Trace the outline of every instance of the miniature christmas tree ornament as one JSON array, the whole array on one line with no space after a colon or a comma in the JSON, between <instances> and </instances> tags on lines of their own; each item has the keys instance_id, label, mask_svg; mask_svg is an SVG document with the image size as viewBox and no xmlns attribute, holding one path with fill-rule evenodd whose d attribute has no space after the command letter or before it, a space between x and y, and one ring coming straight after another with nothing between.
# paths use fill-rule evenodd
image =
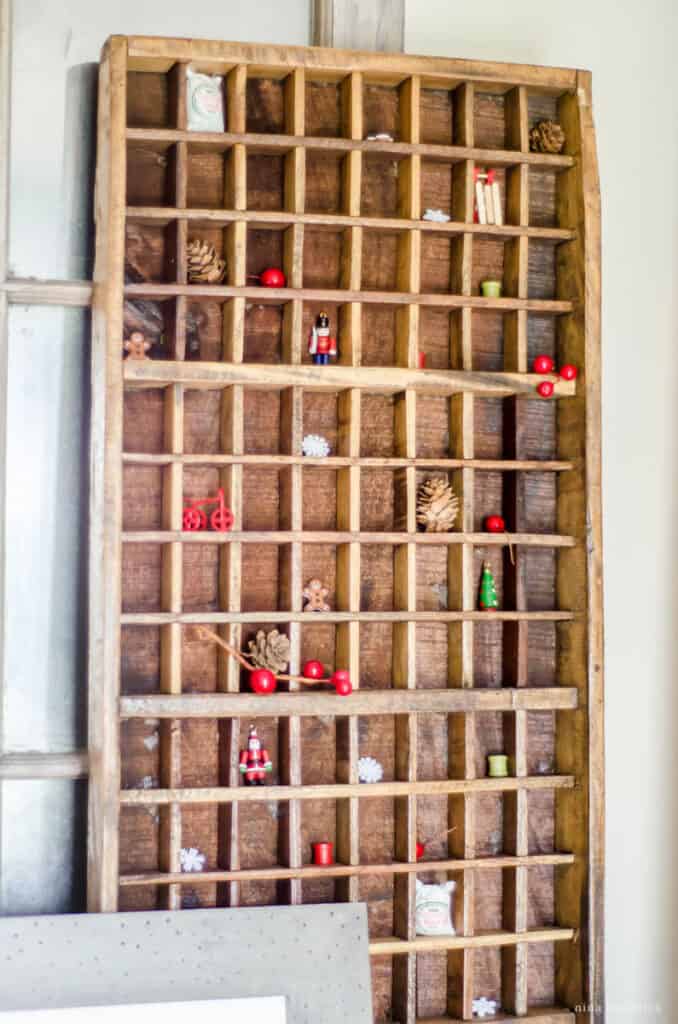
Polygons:
<instances>
[{"instance_id":1,"label":"miniature christmas tree ornament","mask_svg":"<svg viewBox=\"0 0 678 1024\"><path fill-rule=\"evenodd\" d=\"M250 727L246 749L242 750L240 754L240 772L246 785L264 785L267 773L272 772L272 764L267 749L263 748L255 727L252 723Z\"/></svg>"},{"instance_id":2,"label":"miniature christmas tree ornament","mask_svg":"<svg viewBox=\"0 0 678 1024\"><path fill-rule=\"evenodd\" d=\"M487 611L497 610L499 606L494 577L490 567L489 563L485 562L483 566L480 584L479 605L480 610Z\"/></svg>"},{"instance_id":3,"label":"miniature christmas tree ornament","mask_svg":"<svg viewBox=\"0 0 678 1024\"><path fill-rule=\"evenodd\" d=\"M330 335L329 316L322 310L318 315L309 335L308 350L314 364L319 365L325 365L329 364L330 357L337 358L337 343L335 338Z\"/></svg>"},{"instance_id":4,"label":"miniature christmas tree ornament","mask_svg":"<svg viewBox=\"0 0 678 1024\"><path fill-rule=\"evenodd\" d=\"M457 518L459 510L459 500L445 478L430 478L419 489L417 497L417 523L424 528L424 532L450 532Z\"/></svg>"},{"instance_id":5,"label":"miniature christmas tree ornament","mask_svg":"<svg viewBox=\"0 0 678 1024\"><path fill-rule=\"evenodd\" d=\"M302 443L302 454L307 457L323 458L329 456L330 452L330 446L327 440L323 436L315 434L309 434L304 436Z\"/></svg>"}]
</instances>

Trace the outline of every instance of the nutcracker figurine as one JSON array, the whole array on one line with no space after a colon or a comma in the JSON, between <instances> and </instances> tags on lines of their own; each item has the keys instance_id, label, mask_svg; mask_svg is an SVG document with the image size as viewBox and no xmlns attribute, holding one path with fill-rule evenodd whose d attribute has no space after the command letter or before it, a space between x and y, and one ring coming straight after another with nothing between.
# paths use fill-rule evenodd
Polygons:
<instances>
[{"instance_id":1,"label":"nutcracker figurine","mask_svg":"<svg viewBox=\"0 0 678 1024\"><path fill-rule=\"evenodd\" d=\"M240 758L240 771L246 785L264 785L266 774L272 772L272 764L267 750L261 746L255 726L251 724L248 737L247 749L241 751Z\"/></svg>"},{"instance_id":2,"label":"nutcracker figurine","mask_svg":"<svg viewBox=\"0 0 678 1024\"><path fill-rule=\"evenodd\" d=\"M329 316L322 310L317 317L309 335L308 348L309 353L312 357L313 363L319 365L328 365L330 357L337 357L337 346L336 339L330 336Z\"/></svg>"}]
</instances>

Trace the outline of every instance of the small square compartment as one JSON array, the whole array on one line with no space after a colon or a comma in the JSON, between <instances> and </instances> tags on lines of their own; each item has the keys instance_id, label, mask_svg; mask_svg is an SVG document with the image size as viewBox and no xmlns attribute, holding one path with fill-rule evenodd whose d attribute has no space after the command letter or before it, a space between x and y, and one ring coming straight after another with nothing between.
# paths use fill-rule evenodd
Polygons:
<instances>
[{"instance_id":1,"label":"small square compartment","mask_svg":"<svg viewBox=\"0 0 678 1024\"><path fill-rule=\"evenodd\" d=\"M310 531L336 531L338 527L337 518L337 493L340 474L345 471L319 466L304 466L303 471L302 514L302 529Z\"/></svg>"},{"instance_id":2,"label":"small square compartment","mask_svg":"<svg viewBox=\"0 0 678 1024\"><path fill-rule=\"evenodd\" d=\"M173 73L131 71L127 75L126 99L127 103L127 125L132 128L157 129L177 128L176 119L176 99L173 95Z\"/></svg>"},{"instance_id":3,"label":"small square compartment","mask_svg":"<svg viewBox=\"0 0 678 1024\"><path fill-rule=\"evenodd\" d=\"M176 206L175 177L173 173L176 166L177 152L176 147L168 143L155 143L130 141L127 146L126 205L131 206Z\"/></svg>"},{"instance_id":4,"label":"small square compartment","mask_svg":"<svg viewBox=\"0 0 678 1024\"><path fill-rule=\"evenodd\" d=\"M505 457L504 444L504 421L509 422L509 417L504 416L504 401L500 398L481 398L477 397L474 402L474 454L476 459L497 459Z\"/></svg>"},{"instance_id":5,"label":"small square compartment","mask_svg":"<svg viewBox=\"0 0 678 1024\"><path fill-rule=\"evenodd\" d=\"M445 396L431 395L418 395L417 404L416 429L416 453L418 458L450 458L450 452L461 443L461 438L451 435L453 425L450 421L451 399Z\"/></svg>"},{"instance_id":6,"label":"small square compartment","mask_svg":"<svg viewBox=\"0 0 678 1024\"><path fill-rule=\"evenodd\" d=\"M405 234L398 231L380 231L366 228L363 232L362 255L362 290L376 292L399 291L398 271L402 251L406 242Z\"/></svg>"},{"instance_id":7,"label":"small square compartment","mask_svg":"<svg viewBox=\"0 0 678 1024\"><path fill-rule=\"evenodd\" d=\"M301 821L300 832L302 863L307 864L312 863L313 851L313 844L317 842L329 842L333 844L336 860L337 844L337 813L338 801L325 799L301 800ZM302 880L302 903L336 903L339 886L339 880L332 877L318 877ZM318 762L327 760L326 750L316 758Z\"/></svg>"},{"instance_id":8,"label":"small square compartment","mask_svg":"<svg viewBox=\"0 0 678 1024\"><path fill-rule=\"evenodd\" d=\"M309 70L307 74L305 90L305 133L307 137L341 137L343 133L343 113L342 82L335 80L314 80L308 78Z\"/></svg>"},{"instance_id":9,"label":"small square compartment","mask_svg":"<svg viewBox=\"0 0 678 1024\"><path fill-rule=\"evenodd\" d=\"M515 725L513 714L497 711L477 712L474 718L475 726L475 776L480 779L489 778L488 757L495 754L504 754L508 752ZM513 766L510 765L508 774L512 774Z\"/></svg>"},{"instance_id":10,"label":"small square compartment","mask_svg":"<svg viewBox=\"0 0 678 1024\"><path fill-rule=\"evenodd\" d=\"M452 765L448 763L451 735L447 732L451 716L443 713L419 713L417 717L417 781L444 781L454 776L449 773ZM422 807L417 799L417 819L418 831L427 832L422 818L429 818L429 824L435 808L439 804L437 817L440 823L440 833L444 833L447 827L444 823L447 815L449 797L443 794L433 802L430 797L426 798L428 807Z\"/></svg>"},{"instance_id":11,"label":"small square compartment","mask_svg":"<svg viewBox=\"0 0 678 1024\"><path fill-rule=\"evenodd\" d=\"M146 223L132 219L127 220L125 228L125 283L177 283L178 253L177 221L162 223Z\"/></svg>"},{"instance_id":12,"label":"small square compartment","mask_svg":"<svg viewBox=\"0 0 678 1024\"><path fill-rule=\"evenodd\" d=\"M461 346L461 311L444 309L434 307L420 306L419 315L419 351L424 357L425 369L463 369Z\"/></svg>"},{"instance_id":13,"label":"small square compartment","mask_svg":"<svg viewBox=\"0 0 678 1024\"><path fill-rule=\"evenodd\" d=\"M122 543L122 586L121 605L123 613L139 613L162 611L162 586L163 564L166 554L166 545L155 543Z\"/></svg>"},{"instance_id":14,"label":"small square compartment","mask_svg":"<svg viewBox=\"0 0 678 1024\"><path fill-rule=\"evenodd\" d=\"M238 849L240 870L248 870L278 867L280 862L282 805L262 800L248 803L246 815L238 815ZM240 884L239 905L243 907L276 905L280 901L279 882L273 879L244 882ZM275 771L280 761L280 751L277 719L257 718L257 732L270 755ZM240 745L245 746L247 735L248 725L242 723Z\"/></svg>"},{"instance_id":15,"label":"small square compartment","mask_svg":"<svg viewBox=\"0 0 678 1024\"><path fill-rule=\"evenodd\" d=\"M121 720L119 737L121 760L120 783L122 789L147 789L160 788L160 745L158 741L157 721L155 728L151 728L143 718Z\"/></svg>"},{"instance_id":16,"label":"small square compartment","mask_svg":"<svg viewBox=\"0 0 678 1024\"><path fill-rule=\"evenodd\" d=\"M527 909L528 921L527 925L529 930L554 927L557 923L555 901L555 869L553 865L537 865L528 869L527 876Z\"/></svg>"},{"instance_id":17,"label":"small square compartment","mask_svg":"<svg viewBox=\"0 0 678 1024\"><path fill-rule=\"evenodd\" d=\"M503 313L485 309L479 310L473 309L471 315L472 370L477 371L504 371L504 343L505 317Z\"/></svg>"},{"instance_id":18,"label":"small square compartment","mask_svg":"<svg viewBox=\"0 0 678 1024\"><path fill-rule=\"evenodd\" d=\"M235 338L236 318L234 300L224 300L187 297L185 321L185 357L187 361L197 361L218 362L225 358L230 358Z\"/></svg>"},{"instance_id":19,"label":"small square compartment","mask_svg":"<svg viewBox=\"0 0 678 1024\"><path fill-rule=\"evenodd\" d=\"M528 460L545 460L556 459L558 455L557 422L557 401L531 400L521 403L520 433L515 457Z\"/></svg>"},{"instance_id":20,"label":"small square compartment","mask_svg":"<svg viewBox=\"0 0 678 1024\"><path fill-rule=\"evenodd\" d=\"M265 299L260 302L248 301L245 307L244 328L243 362L250 363L276 364L282 362L284 344L286 303Z\"/></svg>"},{"instance_id":21,"label":"small square compartment","mask_svg":"<svg viewBox=\"0 0 678 1024\"><path fill-rule=\"evenodd\" d=\"M476 470L474 474L474 531L481 532L485 529L484 522L487 516L494 515L499 515L503 517L510 532L515 528L515 524L511 522L508 513L509 504L507 500L513 474L509 472Z\"/></svg>"},{"instance_id":22,"label":"small square compartment","mask_svg":"<svg viewBox=\"0 0 678 1024\"><path fill-rule=\"evenodd\" d=\"M243 422L244 454L276 454L286 451L287 440L283 436L281 430L281 392L262 391L246 388L244 392L243 401L244 418Z\"/></svg>"},{"instance_id":23,"label":"small square compartment","mask_svg":"<svg viewBox=\"0 0 678 1024\"><path fill-rule=\"evenodd\" d=\"M528 1005L533 1011L540 1007L552 1007L557 1003L556 986L556 963L555 942L546 943L530 943L527 948L527 997Z\"/></svg>"},{"instance_id":24,"label":"small square compartment","mask_svg":"<svg viewBox=\"0 0 678 1024\"><path fill-rule=\"evenodd\" d=\"M556 715L554 711L531 711L526 713L527 733L527 774L531 776L544 775L551 775L555 773Z\"/></svg>"},{"instance_id":25,"label":"small square compartment","mask_svg":"<svg viewBox=\"0 0 678 1024\"><path fill-rule=\"evenodd\" d=\"M569 623L559 623L544 621L534 621L527 624L527 685L531 687L543 687L556 686L558 679L557 655L558 649L558 630L567 631L570 627Z\"/></svg>"},{"instance_id":26,"label":"small square compartment","mask_svg":"<svg viewBox=\"0 0 678 1024\"><path fill-rule=\"evenodd\" d=\"M341 361L345 354L344 348L348 349L348 343L344 341L343 330L343 311L344 307L334 302L315 301L303 303L302 312L301 341L301 363L312 364L312 357L308 350L310 334L320 313L325 313L329 318L330 335L335 338L337 343L337 358L330 357L330 365Z\"/></svg>"},{"instance_id":27,"label":"small square compartment","mask_svg":"<svg viewBox=\"0 0 678 1024\"><path fill-rule=\"evenodd\" d=\"M500 1020L505 1019L502 1007L502 972L503 968L502 949L495 947L488 947L474 950L472 956L473 965L474 999L481 996L494 1001L497 1005L497 1014ZM480 884L476 888L476 894L480 890L476 900L476 905L484 905L488 907L488 917L492 907L496 907L497 893L490 890L485 892L487 870L482 873ZM477 934L482 934L481 929L477 926ZM496 876L495 872L488 873Z\"/></svg>"},{"instance_id":28,"label":"small square compartment","mask_svg":"<svg viewBox=\"0 0 678 1024\"><path fill-rule=\"evenodd\" d=\"M184 395L184 454L191 455L217 454L222 451L221 417L224 394L218 390L187 390Z\"/></svg>"},{"instance_id":29,"label":"small square compartment","mask_svg":"<svg viewBox=\"0 0 678 1024\"><path fill-rule=\"evenodd\" d=\"M182 611L187 612L201 612L208 613L220 611L220 588L222 545L218 543L184 543L181 548L183 569L182 578Z\"/></svg>"},{"instance_id":30,"label":"small square compartment","mask_svg":"<svg viewBox=\"0 0 678 1024\"><path fill-rule=\"evenodd\" d=\"M533 299L539 299L554 300L557 295L557 244L548 240L530 239L528 245L528 298Z\"/></svg>"},{"instance_id":31,"label":"small square compartment","mask_svg":"<svg viewBox=\"0 0 678 1024\"><path fill-rule=\"evenodd\" d=\"M427 612L448 611L453 603L450 596L450 582L455 590L459 590L459 580L450 580L450 574L455 572L454 564L450 565L450 545L421 544L417 546L416 569L417 595L417 611Z\"/></svg>"},{"instance_id":32,"label":"small square compartment","mask_svg":"<svg viewBox=\"0 0 678 1024\"><path fill-rule=\"evenodd\" d=\"M391 689L393 685L393 671L394 647L397 643L397 631L401 628L400 624L395 624L388 622L360 622L360 690L383 689Z\"/></svg>"},{"instance_id":33,"label":"small square compartment","mask_svg":"<svg viewBox=\"0 0 678 1024\"><path fill-rule=\"evenodd\" d=\"M507 202L507 195L510 190L510 184L513 176L519 174L519 167L517 165L508 167L486 166L478 166L477 170L482 173L492 171L498 189L501 212L501 223L506 224L513 224L518 222L519 211ZM485 207L486 205L487 222L489 226L497 223L498 219L495 212L489 217L488 201L486 196ZM477 198L474 188L474 220L477 220ZM496 190L492 190L492 207L494 211L496 195ZM474 238L474 246L483 236L477 234Z\"/></svg>"},{"instance_id":34,"label":"small square compartment","mask_svg":"<svg viewBox=\"0 0 678 1024\"><path fill-rule=\"evenodd\" d=\"M133 331L140 331L151 346L147 353L149 359L171 360L181 356L177 349L178 332L177 299L173 297L165 298L158 301L136 297L125 299L123 306L123 339L129 339ZM132 268L128 265L127 278L137 277ZM130 358L123 351L124 358Z\"/></svg>"},{"instance_id":35,"label":"small square compartment","mask_svg":"<svg viewBox=\"0 0 678 1024\"><path fill-rule=\"evenodd\" d=\"M504 283L505 246L512 243L507 243L502 239L480 235L473 236L472 252L471 289L472 294L481 295L481 282L485 280L497 280Z\"/></svg>"},{"instance_id":36,"label":"small square compartment","mask_svg":"<svg viewBox=\"0 0 678 1024\"><path fill-rule=\"evenodd\" d=\"M246 272L248 285L267 268L272 267L284 269L289 283L290 268L284 266L285 256L285 234L290 228L266 226L261 226L249 223L246 229Z\"/></svg>"},{"instance_id":37,"label":"small square compartment","mask_svg":"<svg viewBox=\"0 0 678 1024\"><path fill-rule=\"evenodd\" d=\"M396 366L396 348L398 329L398 317L404 314L405 310L392 305L385 305L370 303L363 303L361 313L361 365L366 366Z\"/></svg>"},{"instance_id":38,"label":"small square compartment","mask_svg":"<svg viewBox=\"0 0 678 1024\"><path fill-rule=\"evenodd\" d=\"M280 468L274 465L244 465L242 471L242 531L266 532L291 529L291 467Z\"/></svg>"},{"instance_id":39,"label":"small square compartment","mask_svg":"<svg viewBox=\"0 0 678 1024\"><path fill-rule=\"evenodd\" d=\"M543 790L532 790L527 792L528 822L528 855L549 854L555 852L555 792L552 788Z\"/></svg>"},{"instance_id":40,"label":"small square compartment","mask_svg":"<svg viewBox=\"0 0 678 1024\"><path fill-rule=\"evenodd\" d=\"M283 80L269 77L248 77L246 89L246 132L251 133L263 133L283 134L285 130L285 85Z\"/></svg>"},{"instance_id":41,"label":"small square compartment","mask_svg":"<svg viewBox=\"0 0 678 1024\"><path fill-rule=\"evenodd\" d=\"M253 211L283 211L285 207L285 155L277 153L262 153L250 150L247 154L247 209Z\"/></svg>"},{"instance_id":42,"label":"small square compartment","mask_svg":"<svg viewBox=\"0 0 678 1024\"><path fill-rule=\"evenodd\" d=\"M183 629L181 641L181 693L211 693L219 690L220 675L219 667L224 657L217 645L210 640L206 641L197 639L193 631ZM229 639L229 628L216 626L212 623L206 626L212 630L223 630L224 639ZM236 627L229 627L235 632L230 638L239 644L239 639L234 639Z\"/></svg>"},{"instance_id":43,"label":"small square compartment","mask_svg":"<svg viewBox=\"0 0 678 1024\"><path fill-rule=\"evenodd\" d=\"M387 85L366 81L363 86L363 136L374 133L389 133L396 142L400 136L401 114L401 104L400 87L393 85Z\"/></svg>"},{"instance_id":44,"label":"small square compartment","mask_svg":"<svg viewBox=\"0 0 678 1024\"><path fill-rule=\"evenodd\" d=\"M474 623L473 672L473 684L475 688L500 688L505 682L504 637L504 627L509 625L495 618L489 612L486 617Z\"/></svg>"},{"instance_id":45,"label":"small square compartment","mask_svg":"<svg viewBox=\"0 0 678 1024\"><path fill-rule=\"evenodd\" d=\"M538 547L533 546L520 548L520 566L522 574L526 611L551 611L557 607L556 575L557 567L557 558L556 549L548 547Z\"/></svg>"},{"instance_id":46,"label":"small square compartment","mask_svg":"<svg viewBox=\"0 0 678 1024\"><path fill-rule=\"evenodd\" d=\"M504 835L504 798L501 793L493 792L475 794L474 800L475 808L475 851L477 857L493 857L506 853Z\"/></svg>"},{"instance_id":47,"label":"small square compartment","mask_svg":"<svg viewBox=\"0 0 678 1024\"><path fill-rule=\"evenodd\" d=\"M189 209L222 209L233 205L233 197L230 191L233 176L234 150L222 143L211 143L207 144L189 143L187 157L187 205Z\"/></svg>"},{"instance_id":48,"label":"small square compartment","mask_svg":"<svg viewBox=\"0 0 678 1024\"><path fill-rule=\"evenodd\" d=\"M400 216L399 201L399 175L403 166L402 161L390 154L366 152L363 155L361 193L361 213L363 217L373 217L392 218Z\"/></svg>"},{"instance_id":49,"label":"small square compartment","mask_svg":"<svg viewBox=\"0 0 678 1024\"><path fill-rule=\"evenodd\" d=\"M520 488L521 497L520 516L516 528L519 532L539 534L557 534L557 494L558 478L555 472L526 472L517 475L516 485Z\"/></svg>"},{"instance_id":50,"label":"small square compartment","mask_svg":"<svg viewBox=\"0 0 678 1024\"><path fill-rule=\"evenodd\" d=\"M371 715L358 718L358 735L359 757L372 757L381 765L383 772L382 782L394 781L396 774L395 756L396 738L396 715ZM361 809L364 813L360 831L361 848L361 862L373 862L375 854L382 859L376 862L390 862L393 858L393 821L392 798L387 798L390 804L385 804L386 816L384 820L379 817L375 819L376 805L370 799L365 806L365 801L360 801ZM378 829L370 828L366 823L370 821L379 820L382 826Z\"/></svg>"},{"instance_id":51,"label":"small square compartment","mask_svg":"<svg viewBox=\"0 0 678 1024\"><path fill-rule=\"evenodd\" d=\"M290 546L258 543L244 543L241 548L241 610L247 612L272 612L288 606L282 599L283 565L284 560L290 553L284 549Z\"/></svg>"},{"instance_id":52,"label":"small square compartment","mask_svg":"<svg viewBox=\"0 0 678 1024\"><path fill-rule=\"evenodd\" d=\"M360 531L385 533L406 530L407 520L407 484L404 470L397 470L363 467L360 476Z\"/></svg>"},{"instance_id":53,"label":"small square compartment","mask_svg":"<svg viewBox=\"0 0 678 1024\"><path fill-rule=\"evenodd\" d=\"M306 150L306 171L305 212L311 213L346 214L345 179L345 162L348 158L340 153L310 150Z\"/></svg>"},{"instance_id":54,"label":"small square compartment","mask_svg":"<svg viewBox=\"0 0 678 1024\"><path fill-rule=\"evenodd\" d=\"M122 475L123 490L122 511L122 528L124 532L131 531L160 530L163 524L163 507L164 467L160 466L139 464L123 464Z\"/></svg>"},{"instance_id":55,"label":"small square compartment","mask_svg":"<svg viewBox=\"0 0 678 1024\"><path fill-rule=\"evenodd\" d=\"M533 362L536 356L542 354L549 355L557 364L558 354L556 335L557 331L558 317L528 313L527 326L527 346L528 368L531 372Z\"/></svg>"},{"instance_id":56,"label":"small square compartment","mask_svg":"<svg viewBox=\"0 0 678 1024\"><path fill-rule=\"evenodd\" d=\"M421 267L420 288L421 294L458 294L461 290L462 258L463 237L440 231L432 231L423 229L421 233Z\"/></svg>"},{"instance_id":57,"label":"small square compartment","mask_svg":"<svg viewBox=\"0 0 678 1024\"><path fill-rule=\"evenodd\" d=\"M338 554L337 545L321 543L322 544L302 544L302 587L306 587L310 580L319 579L328 592L325 600L331 611L336 611L338 607L337 590L337 566ZM321 625L324 612L315 612Z\"/></svg>"},{"instance_id":58,"label":"small square compartment","mask_svg":"<svg viewBox=\"0 0 678 1024\"><path fill-rule=\"evenodd\" d=\"M361 400L361 438L360 453L361 457L392 457L396 455L395 427L394 423L396 400L404 401L404 395L399 398L393 395L363 393Z\"/></svg>"},{"instance_id":59,"label":"small square compartment","mask_svg":"<svg viewBox=\"0 0 678 1024\"><path fill-rule=\"evenodd\" d=\"M416 624L416 689L447 689L449 670L449 657L451 645L457 642L454 631L445 622L425 622ZM431 589L431 603L438 596ZM440 597L445 597L445 592L441 591ZM458 680L451 680L458 684ZM444 610L439 608L434 610Z\"/></svg>"},{"instance_id":60,"label":"small square compartment","mask_svg":"<svg viewBox=\"0 0 678 1024\"><path fill-rule=\"evenodd\" d=\"M421 159L421 207L422 213L428 208L440 210L448 215L452 221L461 222L465 221L465 166L463 162L455 162L426 158Z\"/></svg>"},{"instance_id":61,"label":"small square compartment","mask_svg":"<svg viewBox=\"0 0 678 1024\"><path fill-rule=\"evenodd\" d=\"M393 611L395 607L394 594L394 574L395 546L390 544L373 544L369 543L361 545L360 580L360 607L362 611L372 612Z\"/></svg>"},{"instance_id":62,"label":"small square compartment","mask_svg":"<svg viewBox=\"0 0 678 1024\"><path fill-rule=\"evenodd\" d=\"M397 885L402 884L396 881L395 876L381 873L371 875L363 874L358 877L358 899L367 903L368 931L369 939L388 938L394 934L395 893ZM382 848L385 858L392 845L384 842ZM370 860L365 863L391 863L392 856L387 860ZM371 856L376 858L380 850L375 848ZM375 1016L375 1020L381 1019Z\"/></svg>"},{"instance_id":63,"label":"small square compartment","mask_svg":"<svg viewBox=\"0 0 678 1024\"><path fill-rule=\"evenodd\" d=\"M474 143L477 148L486 149L500 149L511 148L508 143L506 127L506 97L499 93L484 93L476 90L474 96Z\"/></svg>"},{"instance_id":64,"label":"small square compartment","mask_svg":"<svg viewBox=\"0 0 678 1024\"><path fill-rule=\"evenodd\" d=\"M302 431L303 435L316 434L325 438L330 446L330 455L338 455L338 422L339 392L325 392L303 391L303 424Z\"/></svg>"},{"instance_id":65,"label":"small square compartment","mask_svg":"<svg viewBox=\"0 0 678 1024\"><path fill-rule=\"evenodd\" d=\"M121 647L120 686L122 695L133 695L155 693L160 691L161 657L161 627L144 625L135 626L123 625L121 629Z\"/></svg>"},{"instance_id":66,"label":"small square compartment","mask_svg":"<svg viewBox=\"0 0 678 1024\"><path fill-rule=\"evenodd\" d=\"M304 622L301 627L300 654L300 664L302 665L309 660L318 660L323 664L327 677L338 667L347 667L337 665L336 658L337 627L335 623L328 622L323 614L319 612L314 615L314 622ZM302 741L302 748L306 756L305 746ZM308 579L304 577L303 584L307 583Z\"/></svg>"},{"instance_id":67,"label":"small square compartment","mask_svg":"<svg viewBox=\"0 0 678 1024\"><path fill-rule=\"evenodd\" d=\"M545 168L532 166L529 170L528 182L529 202L529 225L535 227L554 228L559 226L557 207L559 172L552 168Z\"/></svg>"},{"instance_id":68,"label":"small square compartment","mask_svg":"<svg viewBox=\"0 0 678 1024\"><path fill-rule=\"evenodd\" d=\"M348 242L347 231L343 229L305 225L304 229L303 252L303 287L307 288L336 290L344 286L343 277L343 265L346 255L346 249Z\"/></svg>"},{"instance_id":69,"label":"small square compartment","mask_svg":"<svg viewBox=\"0 0 678 1024\"><path fill-rule=\"evenodd\" d=\"M445 145L449 146L456 143L454 129L455 106L456 98L454 89L448 89L442 83L440 87L422 88L420 94L420 139L422 144Z\"/></svg>"},{"instance_id":70,"label":"small square compartment","mask_svg":"<svg viewBox=\"0 0 678 1024\"><path fill-rule=\"evenodd\" d=\"M165 442L165 390L160 388L145 389L125 388L123 399L123 451L131 453L160 454L167 450Z\"/></svg>"}]
</instances>

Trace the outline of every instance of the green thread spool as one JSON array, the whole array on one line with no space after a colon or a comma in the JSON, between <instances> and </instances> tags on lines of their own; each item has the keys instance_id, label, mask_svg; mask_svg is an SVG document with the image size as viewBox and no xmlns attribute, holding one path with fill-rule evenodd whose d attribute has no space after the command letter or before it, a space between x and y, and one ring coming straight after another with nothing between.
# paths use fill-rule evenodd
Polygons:
<instances>
[{"instance_id":1,"label":"green thread spool","mask_svg":"<svg viewBox=\"0 0 678 1024\"><path fill-rule=\"evenodd\" d=\"M502 295L502 285L501 281L495 280L487 280L481 282L481 292L484 297L493 298L500 298Z\"/></svg>"},{"instance_id":2,"label":"green thread spool","mask_svg":"<svg viewBox=\"0 0 678 1024\"><path fill-rule=\"evenodd\" d=\"M488 755L488 776L492 778L500 778L508 776L508 756L503 754Z\"/></svg>"}]
</instances>

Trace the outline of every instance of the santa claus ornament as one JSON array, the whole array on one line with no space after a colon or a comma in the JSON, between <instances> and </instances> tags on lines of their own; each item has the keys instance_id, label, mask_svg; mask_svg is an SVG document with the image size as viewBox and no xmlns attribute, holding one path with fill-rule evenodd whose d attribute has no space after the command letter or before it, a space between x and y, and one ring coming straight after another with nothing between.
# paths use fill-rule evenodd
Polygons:
<instances>
[{"instance_id":1,"label":"santa claus ornament","mask_svg":"<svg viewBox=\"0 0 678 1024\"><path fill-rule=\"evenodd\" d=\"M267 750L262 746L255 726L251 724L248 737L247 748L240 752L240 772L246 785L264 785L267 773L272 772L272 764Z\"/></svg>"},{"instance_id":2,"label":"santa claus ornament","mask_svg":"<svg viewBox=\"0 0 678 1024\"><path fill-rule=\"evenodd\" d=\"M322 310L317 317L309 335L308 350L314 364L319 365L328 365L330 357L337 358L337 343L335 338L330 335L329 316Z\"/></svg>"}]
</instances>

